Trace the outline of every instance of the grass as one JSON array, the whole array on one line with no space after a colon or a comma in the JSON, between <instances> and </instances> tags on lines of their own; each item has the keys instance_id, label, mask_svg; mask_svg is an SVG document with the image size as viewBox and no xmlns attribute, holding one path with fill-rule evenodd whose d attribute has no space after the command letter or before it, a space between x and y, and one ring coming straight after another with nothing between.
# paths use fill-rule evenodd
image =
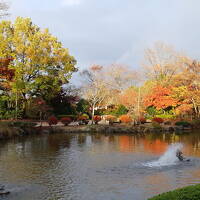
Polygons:
<instances>
[{"instance_id":1,"label":"grass","mask_svg":"<svg viewBox=\"0 0 200 200\"><path fill-rule=\"evenodd\" d=\"M200 184L196 185L194 185L178 189L176 189L176 190L161 194L152 198L148 199L149 200L200 200Z\"/></svg>"}]
</instances>

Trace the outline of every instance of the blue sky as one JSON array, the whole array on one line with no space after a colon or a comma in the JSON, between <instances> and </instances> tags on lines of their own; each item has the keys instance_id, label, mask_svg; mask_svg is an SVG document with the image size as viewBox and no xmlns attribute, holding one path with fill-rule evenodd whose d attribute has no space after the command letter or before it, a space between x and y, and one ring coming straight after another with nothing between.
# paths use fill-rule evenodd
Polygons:
<instances>
[{"instance_id":1,"label":"blue sky","mask_svg":"<svg viewBox=\"0 0 200 200\"><path fill-rule=\"evenodd\" d=\"M111 64L116 62L129 65L134 68L139 68L142 62L145 48L151 47L157 41L162 41L173 46L177 49L195 58L200 58L200 38L200 11L199 13L200 4L200 0L10 0L11 6L10 12L12 21L18 16L31 17L34 23L43 28L49 28L50 32L58 37L65 47L69 48L70 52L77 59L79 68L85 68L92 64Z\"/></svg>"}]
</instances>

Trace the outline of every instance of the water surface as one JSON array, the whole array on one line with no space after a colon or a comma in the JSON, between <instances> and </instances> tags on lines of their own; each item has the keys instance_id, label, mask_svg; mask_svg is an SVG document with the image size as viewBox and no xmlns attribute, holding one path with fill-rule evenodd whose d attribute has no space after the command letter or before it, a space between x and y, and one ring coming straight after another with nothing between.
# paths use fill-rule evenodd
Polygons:
<instances>
[{"instance_id":1,"label":"water surface","mask_svg":"<svg viewBox=\"0 0 200 200\"><path fill-rule=\"evenodd\" d=\"M6 185L12 192L9 196L1 198L7 200L134 200L143 200L160 193L183 186L200 183L200 133L188 133L186 134L170 134L122 135L88 134L75 134L71 135L63 134L46 135L16 139L6 142L0 143L0 182ZM151 167L146 164L159 159L166 151L170 144L179 142L183 144L183 149L184 155L191 158L191 162L183 163L178 162L175 165Z\"/></svg>"}]
</instances>

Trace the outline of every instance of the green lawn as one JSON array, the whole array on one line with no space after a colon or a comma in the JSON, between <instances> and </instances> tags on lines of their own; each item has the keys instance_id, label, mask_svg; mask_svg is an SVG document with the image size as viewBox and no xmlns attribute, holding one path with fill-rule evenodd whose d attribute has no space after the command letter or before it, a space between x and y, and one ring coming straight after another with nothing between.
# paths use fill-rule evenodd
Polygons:
<instances>
[{"instance_id":1,"label":"green lawn","mask_svg":"<svg viewBox=\"0 0 200 200\"><path fill-rule=\"evenodd\" d=\"M147 200L200 200L200 184L197 185L191 186L190 186L178 189L176 189L176 190L161 194L152 198L151 198Z\"/></svg>"}]
</instances>

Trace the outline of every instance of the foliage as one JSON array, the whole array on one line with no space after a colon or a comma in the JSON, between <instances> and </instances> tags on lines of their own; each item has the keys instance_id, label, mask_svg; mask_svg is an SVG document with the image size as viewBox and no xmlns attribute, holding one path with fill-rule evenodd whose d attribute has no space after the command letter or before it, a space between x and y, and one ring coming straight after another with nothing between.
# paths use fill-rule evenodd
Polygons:
<instances>
[{"instance_id":1,"label":"foliage","mask_svg":"<svg viewBox=\"0 0 200 200\"><path fill-rule=\"evenodd\" d=\"M138 95L135 89L135 88L132 87L128 89L123 92L120 96L120 103L124 105L129 111L130 112L134 112L135 109L137 104L137 97Z\"/></svg>"},{"instance_id":2,"label":"foliage","mask_svg":"<svg viewBox=\"0 0 200 200\"><path fill-rule=\"evenodd\" d=\"M155 121L153 121L151 125L152 125L153 128L157 129L161 129L161 127L160 123L159 123Z\"/></svg>"},{"instance_id":3,"label":"foliage","mask_svg":"<svg viewBox=\"0 0 200 200\"><path fill-rule=\"evenodd\" d=\"M35 96L39 96L46 100L50 99L61 89L62 85L67 83L71 77L72 73L76 71L75 65L76 63L75 59L69 55L68 49L63 48L61 42L58 41L56 37L52 36L47 29L41 30L38 26L34 25L29 18L24 18L18 17L13 25L10 21L2 21L0 24L0 58L7 58L11 57L13 59L9 64L9 69L14 70L15 75L11 84L11 92L12 96L16 96L15 100L22 104L22 108L24 112L24 116L27 106L28 100Z\"/></svg>"},{"instance_id":4,"label":"foliage","mask_svg":"<svg viewBox=\"0 0 200 200\"><path fill-rule=\"evenodd\" d=\"M61 122L66 126L73 121L72 120L72 119L68 117L63 117L62 119L61 117Z\"/></svg>"},{"instance_id":5,"label":"foliage","mask_svg":"<svg viewBox=\"0 0 200 200\"><path fill-rule=\"evenodd\" d=\"M146 119L144 117L140 117L142 118L139 118L139 122L142 124L146 123Z\"/></svg>"},{"instance_id":6,"label":"foliage","mask_svg":"<svg viewBox=\"0 0 200 200\"><path fill-rule=\"evenodd\" d=\"M195 119L191 121L191 124L195 127L199 127L200 125L200 119Z\"/></svg>"},{"instance_id":7,"label":"foliage","mask_svg":"<svg viewBox=\"0 0 200 200\"><path fill-rule=\"evenodd\" d=\"M112 115L117 116L117 117L128 113L128 109L123 105L119 104L121 105L117 105L119 106L114 105L111 107L110 107L104 111L103 112L104 115Z\"/></svg>"},{"instance_id":8,"label":"foliage","mask_svg":"<svg viewBox=\"0 0 200 200\"><path fill-rule=\"evenodd\" d=\"M191 125L192 124L186 121L179 121L174 124L177 126L190 127Z\"/></svg>"},{"instance_id":9,"label":"foliage","mask_svg":"<svg viewBox=\"0 0 200 200\"><path fill-rule=\"evenodd\" d=\"M72 119L74 122L77 118L77 116L75 115L58 115L57 118L59 119L67 117Z\"/></svg>"},{"instance_id":10,"label":"foliage","mask_svg":"<svg viewBox=\"0 0 200 200\"><path fill-rule=\"evenodd\" d=\"M94 115L93 119L95 123L99 123L97 122L101 121L101 116L95 115Z\"/></svg>"},{"instance_id":11,"label":"foliage","mask_svg":"<svg viewBox=\"0 0 200 200\"><path fill-rule=\"evenodd\" d=\"M78 113L88 113L89 111L89 106L90 108L89 103L89 102L84 99L80 99L78 103L76 105L76 109Z\"/></svg>"},{"instance_id":12,"label":"foliage","mask_svg":"<svg viewBox=\"0 0 200 200\"><path fill-rule=\"evenodd\" d=\"M57 118L54 116L50 116L48 119L48 123L51 127L51 125L56 125L58 122Z\"/></svg>"},{"instance_id":13,"label":"foliage","mask_svg":"<svg viewBox=\"0 0 200 200\"><path fill-rule=\"evenodd\" d=\"M159 195L149 199L150 200L199 200L200 198L200 185L198 184L199 185L194 185L185 187L180 189L176 189L176 190L165 193Z\"/></svg>"},{"instance_id":14,"label":"foliage","mask_svg":"<svg viewBox=\"0 0 200 200\"><path fill-rule=\"evenodd\" d=\"M169 107L176 107L178 105L178 101L174 98L172 96L172 90L168 87L164 87L160 85L156 85L152 90L151 94L147 95L144 100L144 105L147 107L154 107L158 110L163 109L165 109Z\"/></svg>"},{"instance_id":15,"label":"foliage","mask_svg":"<svg viewBox=\"0 0 200 200\"><path fill-rule=\"evenodd\" d=\"M151 120L154 122L156 122L160 124L164 122L165 121L161 118L156 117Z\"/></svg>"},{"instance_id":16,"label":"foliage","mask_svg":"<svg viewBox=\"0 0 200 200\"><path fill-rule=\"evenodd\" d=\"M128 115L124 115L120 116L119 120L124 123L128 123L132 122L132 118Z\"/></svg>"},{"instance_id":17,"label":"foliage","mask_svg":"<svg viewBox=\"0 0 200 200\"><path fill-rule=\"evenodd\" d=\"M116 121L116 117L112 115L108 115L104 118L111 123L114 123L112 122Z\"/></svg>"},{"instance_id":18,"label":"foliage","mask_svg":"<svg viewBox=\"0 0 200 200\"><path fill-rule=\"evenodd\" d=\"M80 121L89 120L89 116L86 114L84 114L78 117L79 122Z\"/></svg>"},{"instance_id":19,"label":"foliage","mask_svg":"<svg viewBox=\"0 0 200 200\"><path fill-rule=\"evenodd\" d=\"M177 115L171 114L166 113L166 114L155 115L155 117L165 119L174 119L176 116Z\"/></svg>"}]
</instances>

